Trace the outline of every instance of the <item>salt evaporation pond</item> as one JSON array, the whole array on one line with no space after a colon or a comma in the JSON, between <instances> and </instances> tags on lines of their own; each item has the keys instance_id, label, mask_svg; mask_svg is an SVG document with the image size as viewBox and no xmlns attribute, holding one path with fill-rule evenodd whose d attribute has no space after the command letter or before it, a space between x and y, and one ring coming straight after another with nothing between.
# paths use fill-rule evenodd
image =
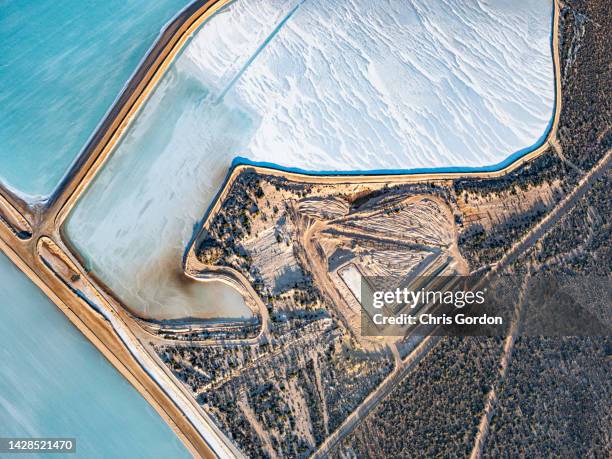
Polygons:
<instances>
[{"instance_id":1,"label":"salt evaporation pond","mask_svg":"<svg viewBox=\"0 0 612 459\"><path fill-rule=\"evenodd\" d=\"M496 165L513 154L534 146L544 137L553 116L554 80L551 47L551 0L485 1L332 1L241 0L233 3L202 26L167 72L69 218L66 234L94 272L138 314L175 318L186 315L213 318L249 316L239 297L222 284L196 285L180 282L181 261L196 225L209 206L235 158L313 172L404 172L416 168L476 167Z\"/></svg>"},{"instance_id":2,"label":"salt evaporation pond","mask_svg":"<svg viewBox=\"0 0 612 459\"><path fill-rule=\"evenodd\" d=\"M47 0L27 1L8 0L0 2L0 183L32 201L46 199L54 190L120 91L166 23L188 4L191 0L115 0L93 1L69 0Z\"/></svg>"},{"instance_id":3,"label":"salt evaporation pond","mask_svg":"<svg viewBox=\"0 0 612 459\"><path fill-rule=\"evenodd\" d=\"M191 457L182 443L148 403L106 360L43 293L0 252L0 373L0 437L76 437L77 457L121 457L168 458Z\"/></svg>"}]
</instances>

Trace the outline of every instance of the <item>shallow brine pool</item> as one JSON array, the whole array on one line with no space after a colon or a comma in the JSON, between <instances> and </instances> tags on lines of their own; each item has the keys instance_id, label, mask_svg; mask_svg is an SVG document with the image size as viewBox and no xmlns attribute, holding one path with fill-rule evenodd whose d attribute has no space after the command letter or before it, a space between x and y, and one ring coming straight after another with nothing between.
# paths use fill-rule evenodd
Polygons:
<instances>
[{"instance_id":1,"label":"shallow brine pool","mask_svg":"<svg viewBox=\"0 0 612 459\"><path fill-rule=\"evenodd\" d=\"M67 235L93 271L135 311L142 315L167 318L194 316L210 318L249 317L249 313L238 294L222 284L185 284L181 279L182 259L188 244L236 157L249 161L271 163L279 167L318 172L404 172L417 168L478 167L499 164L511 155L537 145L545 135L553 116L554 80L551 47L552 5L550 0L494 1L334 1L238 0L203 25L167 72L71 215L66 225Z\"/></svg>"}]
</instances>

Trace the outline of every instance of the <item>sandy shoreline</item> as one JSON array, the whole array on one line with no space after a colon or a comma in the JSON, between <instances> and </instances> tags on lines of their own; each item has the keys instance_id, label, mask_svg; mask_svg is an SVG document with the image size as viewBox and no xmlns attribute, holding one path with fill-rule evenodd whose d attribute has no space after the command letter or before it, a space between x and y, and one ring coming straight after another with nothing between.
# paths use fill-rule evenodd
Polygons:
<instances>
[{"instance_id":1,"label":"sandy shoreline","mask_svg":"<svg viewBox=\"0 0 612 459\"><path fill-rule=\"evenodd\" d=\"M64 313L71 321L130 382L151 404L176 433L194 456L213 457L211 443L221 456L234 451L223 435L202 410L198 410L190 400L185 400L184 388L162 368L159 362L146 355L136 356L127 339L135 346L141 345L134 335L129 336L131 319L121 304L114 299L96 279L86 272L77 255L62 236L63 221L110 154L122 135L170 64L183 47L193 32L209 17L229 2L225 0L203 0L193 4L168 26L130 81L112 109L51 199L45 205L29 206L11 192L0 187L0 218L4 224L0 224L0 248ZM493 178L505 175L545 152L556 135L561 106L558 30L559 22L559 4L555 0L551 43L555 76L555 104L553 121L548 134L540 146L497 171L482 172L426 173L421 174L326 176L283 171L278 169L254 165L237 165L230 170L224 184L209 208L202 225L218 210L236 177L247 168L266 174L281 176L297 182L335 184L384 183L394 184L424 182L466 177ZM64 282L41 262L39 238L48 237L69 261L98 296L107 318L97 312ZM18 237L29 232L30 237Z\"/></svg>"}]
</instances>

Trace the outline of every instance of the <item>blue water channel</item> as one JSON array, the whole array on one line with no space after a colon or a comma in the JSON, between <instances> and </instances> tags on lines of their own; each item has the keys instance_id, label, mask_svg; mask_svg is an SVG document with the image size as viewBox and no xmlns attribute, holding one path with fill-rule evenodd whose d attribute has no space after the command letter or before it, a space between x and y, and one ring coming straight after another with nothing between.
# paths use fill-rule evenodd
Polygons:
<instances>
[{"instance_id":1,"label":"blue water channel","mask_svg":"<svg viewBox=\"0 0 612 459\"><path fill-rule=\"evenodd\" d=\"M0 437L76 437L77 457L100 458L122 457L163 458L189 457L188 452L174 433L141 395L132 387L67 319L64 315L4 254L0 253L0 377Z\"/></svg>"},{"instance_id":2,"label":"blue water channel","mask_svg":"<svg viewBox=\"0 0 612 459\"><path fill-rule=\"evenodd\" d=\"M188 4L190 0L161 0L154 2L142 0L44 0L30 1L0 0L0 183L30 201L44 200L53 192L167 22ZM0 436L63 436L77 438L77 457L190 457L181 442L155 411L58 310L56 306L4 256L0 254Z\"/></svg>"}]
</instances>

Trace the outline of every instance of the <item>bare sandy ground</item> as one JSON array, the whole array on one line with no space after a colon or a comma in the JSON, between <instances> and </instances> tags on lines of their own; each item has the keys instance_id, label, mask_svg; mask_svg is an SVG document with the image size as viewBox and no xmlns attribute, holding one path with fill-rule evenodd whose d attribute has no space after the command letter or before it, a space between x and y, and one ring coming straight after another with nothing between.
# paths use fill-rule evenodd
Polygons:
<instances>
[{"instance_id":1,"label":"bare sandy ground","mask_svg":"<svg viewBox=\"0 0 612 459\"><path fill-rule=\"evenodd\" d=\"M209 0L197 2L180 24L172 24L172 28L163 35L163 44L153 48L155 55L149 56L136 74L137 79L128 82L127 89L94 136L94 141L50 201L42 206L31 207L8 190L0 187L0 248L31 279L36 283L79 329L151 404L179 436L195 457L213 457L213 451L223 456L239 453L203 412L198 412L193 401L187 400L178 382L168 376L158 363L137 352L139 342L130 331L132 327L137 327L119 304L83 268L77 256L64 244L61 231L63 221L82 193L100 169L125 130L170 64L194 30L213 13L226 4L228 0ZM257 171L281 176L306 183L362 184L369 183L412 183L463 177L497 177L508 173L545 152L556 135L561 103L558 42L558 26L559 6L556 0L554 9L553 40L553 58L555 70L556 103L554 120L546 141L542 145L501 170L481 173L392 175L370 176L312 176L256 167ZM103 313L98 312L75 293L71 282L82 282L90 289ZM238 166L232 171L211 211L215 212L234 179L246 166ZM55 258L65 272L55 272L44 264L41 257ZM39 237L48 238L39 244Z\"/></svg>"}]
</instances>

